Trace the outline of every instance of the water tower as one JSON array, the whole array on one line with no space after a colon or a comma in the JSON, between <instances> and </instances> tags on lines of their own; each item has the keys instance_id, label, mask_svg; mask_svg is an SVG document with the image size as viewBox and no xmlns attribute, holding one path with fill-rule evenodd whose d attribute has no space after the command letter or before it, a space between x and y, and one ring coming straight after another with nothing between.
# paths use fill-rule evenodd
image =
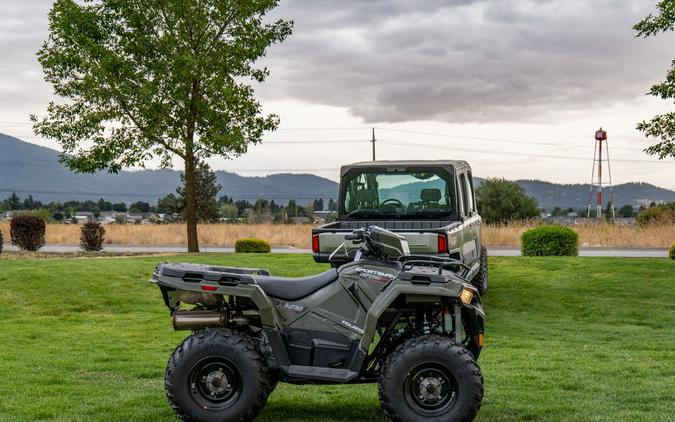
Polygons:
<instances>
[{"instance_id":1,"label":"water tower","mask_svg":"<svg viewBox=\"0 0 675 422\"><path fill-rule=\"evenodd\" d=\"M614 198L611 175L611 169L608 146L607 132L600 128L595 134L594 155L590 191L589 190L588 219L591 215L591 210L593 201L595 195L596 213L596 218L599 219L603 218L603 186L609 186L609 203L611 210L611 219L614 220L615 215ZM606 162L607 168L608 181L603 183L603 162ZM603 158L603 144L604 146L604 154L606 158ZM596 176L596 167L597 169L597 179Z\"/></svg>"}]
</instances>

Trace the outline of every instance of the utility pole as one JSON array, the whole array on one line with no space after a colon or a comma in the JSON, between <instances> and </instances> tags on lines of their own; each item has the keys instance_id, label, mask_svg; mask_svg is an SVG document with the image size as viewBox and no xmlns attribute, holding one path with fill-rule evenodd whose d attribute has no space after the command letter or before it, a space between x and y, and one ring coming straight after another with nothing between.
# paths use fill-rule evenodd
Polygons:
<instances>
[{"instance_id":1,"label":"utility pole","mask_svg":"<svg viewBox=\"0 0 675 422\"><path fill-rule=\"evenodd\" d=\"M375 129L373 126L372 131L372 141L371 139L372 145L372 161L376 161L375 142L376 142L375 133Z\"/></svg>"}]
</instances>

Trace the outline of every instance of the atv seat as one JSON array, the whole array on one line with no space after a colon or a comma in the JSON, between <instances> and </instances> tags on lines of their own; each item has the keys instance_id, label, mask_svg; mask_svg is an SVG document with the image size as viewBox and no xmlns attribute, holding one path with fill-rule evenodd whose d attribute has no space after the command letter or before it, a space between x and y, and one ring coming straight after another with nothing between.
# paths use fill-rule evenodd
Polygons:
<instances>
[{"instance_id":1,"label":"atv seat","mask_svg":"<svg viewBox=\"0 0 675 422\"><path fill-rule=\"evenodd\" d=\"M298 278L289 278L269 276L255 275L254 277L256 284L260 286L265 293L269 296L288 301L293 301L304 297L337 280L338 274L336 269L331 269L327 271L313 276Z\"/></svg>"}]
</instances>

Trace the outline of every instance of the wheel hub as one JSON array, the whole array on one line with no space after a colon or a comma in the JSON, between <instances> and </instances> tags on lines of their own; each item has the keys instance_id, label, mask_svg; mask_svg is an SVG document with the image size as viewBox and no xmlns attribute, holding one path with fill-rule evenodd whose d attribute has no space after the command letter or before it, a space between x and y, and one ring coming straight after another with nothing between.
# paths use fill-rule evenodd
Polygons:
<instances>
[{"instance_id":1,"label":"wheel hub","mask_svg":"<svg viewBox=\"0 0 675 422\"><path fill-rule=\"evenodd\" d=\"M423 364L411 371L412 376L407 379L406 384L407 398L412 407L420 414L427 416L431 416L441 414L448 408L455 403L457 396L457 387L456 382L448 370L443 365L431 364Z\"/></svg>"},{"instance_id":2,"label":"wheel hub","mask_svg":"<svg viewBox=\"0 0 675 422\"><path fill-rule=\"evenodd\" d=\"M441 399L442 385L445 381L439 378L435 377L421 377L419 385L420 393L420 398L425 401L434 402Z\"/></svg>"},{"instance_id":3,"label":"wheel hub","mask_svg":"<svg viewBox=\"0 0 675 422\"><path fill-rule=\"evenodd\" d=\"M192 397L200 407L214 411L226 409L236 402L241 392L243 384L241 376L236 367L232 362L225 358L215 356L211 356L203 359L192 368L189 382L190 392Z\"/></svg>"},{"instance_id":4,"label":"wheel hub","mask_svg":"<svg viewBox=\"0 0 675 422\"><path fill-rule=\"evenodd\" d=\"M213 395L222 393L229 390L231 386L228 382L227 377L224 373L219 370L210 372L206 377L205 382L207 388Z\"/></svg>"}]
</instances>

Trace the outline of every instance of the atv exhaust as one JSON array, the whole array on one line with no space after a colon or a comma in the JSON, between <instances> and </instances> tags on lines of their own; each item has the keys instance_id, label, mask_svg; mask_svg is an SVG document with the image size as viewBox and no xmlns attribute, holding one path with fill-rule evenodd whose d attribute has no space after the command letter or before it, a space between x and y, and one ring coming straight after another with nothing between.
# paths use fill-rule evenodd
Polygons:
<instances>
[{"instance_id":1,"label":"atv exhaust","mask_svg":"<svg viewBox=\"0 0 675 422\"><path fill-rule=\"evenodd\" d=\"M175 331L184 330L193 330L208 327L218 327L220 328L227 327L227 319L224 313L212 311L177 311L173 313L172 320L173 327Z\"/></svg>"}]
</instances>

